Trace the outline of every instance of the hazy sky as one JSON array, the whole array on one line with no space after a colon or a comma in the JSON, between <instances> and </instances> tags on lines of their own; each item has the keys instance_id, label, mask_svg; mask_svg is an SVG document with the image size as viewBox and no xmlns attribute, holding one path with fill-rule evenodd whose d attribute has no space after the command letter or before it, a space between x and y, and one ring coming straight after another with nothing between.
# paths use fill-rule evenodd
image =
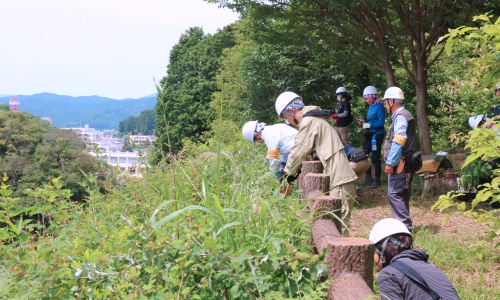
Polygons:
<instances>
[{"instance_id":1,"label":"hazy sky","mask_svg":"<svg viewBox=\"0 0 500 300\"><path fill-rule=\"evenodd\" d=\"M166 73L170 50L178 41L180 36L190 27L201 26L205 33L213 33L238 19L238 15L230 10L202 0L0 0L0 94L17 95L28 95L45 92L74 96L96 95L118 99L129 98L138 98L155 93L155 85Z\"/></svg>"}]
</instances>

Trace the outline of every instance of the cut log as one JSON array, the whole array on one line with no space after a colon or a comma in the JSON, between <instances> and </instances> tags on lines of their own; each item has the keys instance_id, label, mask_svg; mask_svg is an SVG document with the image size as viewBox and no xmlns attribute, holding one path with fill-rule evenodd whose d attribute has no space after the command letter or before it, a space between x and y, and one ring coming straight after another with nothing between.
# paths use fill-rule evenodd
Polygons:
<instances>
[{"instance_id":1,"label":"cut log","mask_svg":"<svg viewBox=\"0 0 500 300\"><path fill-rule=\"evenodd\" d=\"M328 299L354 300L369 299L376 299L372 290L366 283L362 277L358 274L343 273L343 274L337 277L330 287L328 294Z\"/></svg>"},{"instance_id":2,"label":"cut log","mask_svg":"<svg viewBox=\"0 0 500 300\"><path fill-rule=\"evenodd\" d=\"M342 198L335 196L320 196L315 199L308 207L309 210L314 211L314 220L321 219L327 219L333 221L338 231L342 233L342 226L340 221L341 217Z\"/></svg>"},{"instance_id":3,"label":"cut log","mask_svg":"<svg viewBox=\"0 0 500 300\"><path fill-rule=\"evenodd\" d=\"M304 178L303 183L303 187L302 200L312 199L312 198L323 195L327 195L329 191L330 183L330 177L326 174L308 173Z\"/></svg>"},{"instance_id":4,"label":"cut log","mask_svg":"<svg viewBox=\"0 0 500 300\"><path fill-rule=\"evenodd\" d=\"M304 182L304 178L307 174L311 173L315 173L322 174L323 172L323 166L321 162L322 161L304 161L302 164L301 170L301 174L299 176L297 180L298 184L298 189L300 190L304 190L303 184Z\"/></svg>"},{"instance_id":5,"label":"cut log","mask_svg":"<svg viewBox=\"0 0 500 300\"><path fill-rule=\"evenodd\" d=\"M314 221L311 229L312 231L312 239L318 253L322 252L325 247L326 249L331 242L332 244L334 240L342 237L340 232L337 228L332 220L324 219L320 219L315 221Z\"/></svg>"},{"instance_id":6,"label":"cut log","mask_svg":"<svg viewBox=\"0 0 500 300\"><path fill-rule=\"evenodd\" d=\"M374 256L374 246L372 242L364 238L344 237L340 239L333 239L328 245L328 252L327 256L328 266L328 278L335 280L342 277L345 274L359 274L370 289L373 289L373 278ZM334 293L337 289L333 289Z\"/></svg>"}]
</instances>

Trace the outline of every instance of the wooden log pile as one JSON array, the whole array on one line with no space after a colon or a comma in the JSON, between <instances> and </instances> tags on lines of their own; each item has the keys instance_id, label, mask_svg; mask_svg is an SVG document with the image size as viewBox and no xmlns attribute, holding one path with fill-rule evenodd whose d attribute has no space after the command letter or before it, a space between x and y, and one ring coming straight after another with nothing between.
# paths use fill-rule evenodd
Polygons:
<instances>
[{"instance_id":1,"label":"wooden log pile","mask_svg":"<svg viewBox=\"0 0 500 300\"><path fill-rule=\"evenodd\" d=\"M322 165L320 161L308 161L303 163L302 172L298 179L299 188L303 190L302 201L311 201L307 208L313 212L312 231L312 242L318 252L322 252L325 248L327 249L328 277L332 282L328 292L328 299L342 299L349 300L366 299L374 296L373 287L374 246L368 239L352 237L342 237L342 223L340 222L342 202L341 198L328 195L330 184L328 174L322 174Z\"/></svg>"}]
</instances>

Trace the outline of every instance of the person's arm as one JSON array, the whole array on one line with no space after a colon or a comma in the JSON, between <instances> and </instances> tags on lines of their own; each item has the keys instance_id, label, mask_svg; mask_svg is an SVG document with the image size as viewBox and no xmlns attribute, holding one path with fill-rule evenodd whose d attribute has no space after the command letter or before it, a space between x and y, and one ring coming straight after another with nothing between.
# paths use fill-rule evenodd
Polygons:
<instances>
[{"instance_id":1,"label":"person's arm","mask_svg":"<svg viewBox=\"0 0 500 300\"><path fill-rule=\"evenodd\" d=\"M342 112L341 114L337 114L335 115L339 118L343 118L348 116L349 114L349 110L345 109L344 112Z\"/></svg>"},{"instance_id":2,"label":"person's arm","mask_svg":"<svg viewBox=\"0 0 500 300\"><path fill-rule=\"evenodd\" d=\"M339 118L344 118L348 116L349 115L350 107L349 102L346 100L344 100L339 108L339 110L342 110L343 107L343 112L335 115Z\"/></svg>"},{"instance_id":3,"label":"person's arm","mask_svg":"<svg viewBox=\"0 0 500 300\"><path fill-rule=\"evenodd\" d=\"M380 272L378 276L378 282L381 299L386 300L404 300L404 294L398 282L397 281L395 276L382 272Z\"/></svg>"},{"instance_id":4,"label":"person's arm","mask_svg":"<svg viewBox=\"0 0 500 300\"><path fill-rule=\"evenodd\" d=\"M388 157L386 161L386 165L392 166L396 166L400 162L404 145L405 145L407 137L406 131L407 129L408 123L405 118L401 115L397 115L395 120L394 129L395 133L392 142L390 151Z\"/></svg>"},{"instance_id":5,"label":"person's arm","mask_svg":"<svg viewBox=\"0 0 500 300\"><path fill-rule=\"evenodd\" d=\"M300 125L299 130L295 138L294 144L288 157L284 172L288 175L296 176L301 168L302 163L312 151L314 146L314 136L312 132L311 133L310 121L313 117L307 117L302 119Z\"/></svg>"}]
</instances>

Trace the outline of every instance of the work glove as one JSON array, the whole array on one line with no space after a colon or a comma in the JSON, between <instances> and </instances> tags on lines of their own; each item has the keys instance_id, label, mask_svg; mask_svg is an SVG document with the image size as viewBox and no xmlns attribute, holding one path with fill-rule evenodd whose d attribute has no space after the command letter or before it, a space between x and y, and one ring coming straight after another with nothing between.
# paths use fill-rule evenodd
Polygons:
<instances>
[{"instance_id":1,"label":"work glove","mask_svg":"<svg viewBox=\"0 0 500 300\"><path fill-rule=\"evenodd\" d=\"M297 179L298 175L296 176L288 175L286 178L287 183L291 184Z\"/></svg>"}]
</instances>

